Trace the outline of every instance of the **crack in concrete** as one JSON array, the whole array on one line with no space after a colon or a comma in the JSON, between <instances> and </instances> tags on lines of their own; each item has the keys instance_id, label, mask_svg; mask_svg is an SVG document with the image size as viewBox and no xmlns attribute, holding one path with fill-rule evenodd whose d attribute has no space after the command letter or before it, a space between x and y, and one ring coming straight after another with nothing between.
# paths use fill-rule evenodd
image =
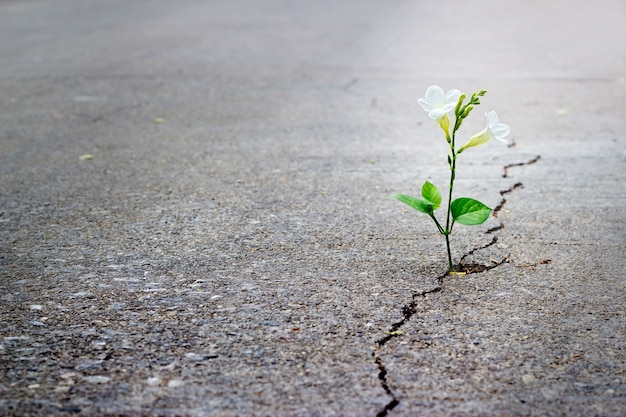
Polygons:
<instances>
[{"instance_id":1,"label":"crack in concrete","mask_svg":"<svg viewBox=\"0 0 626 417\"><path fill-rule=\"evenodd\" d=\"M499 261L491 260L492 264L488 265L485 265L474 263L469 264L465 263L465 259L473 254L477 251L485 249L495 244L498 240L497 236L494 236L491 242L490 242L485 245L473 249L461 257L459 264L460 269L466 274L470 274L484 272L495 268L505 263L509 263L509 255L505 256Z\"/></svg>"},{"instance_id":2,"label":"crack in concrete","mask_svg":"<svg viewBox=\"0 0 626 417\"><path fill-rule=\"evenodd\" d=\"M379 377L381 385L387 394L391 397L391 401L386 404L382 410L377 413L376 417L384 417L400 403L388 384L386 377L388 373L384 365L380 356L380 352L384 345L392 339L400 335L399 330L404 324L406 324L417 311L417 298L424 297L428 294L443 291L443 279L448 273L438 277L438 286L428 290L413 294L411 302L402 308L403 317L402 320L392 324L386 336L376 341L376 346L373 355L379 370Z\"/></svg>"},{"instance_id":3,"label":"crack in concrete","mask_svg":"<svg viewBox=\"0 0 626 417\"><path fill-rule=\"evenodd\" d=\"M376 415L376 417L386 417L388 413L400 404L400 401L389 385L387 378L388 372L381 358L381 351L385 344L394 338L402 334L399 329L407 323L417 311L417 307L418 299L426 297L426 295L441 292L444 290L443 280L451 273L448 272L436 278L438 283L434 288L413 294L410 302L402 307L402 312L403 316L402 320L392 324L386 335L375 342L375 349L373 353L374 360L379 370L378 377L385 392L391 399ZM485 265L473 263L467 265L464 260L476 252L487 248L497 243L499 237L495 236L490 242L482 246L474 248L462 256L458 266L462 272L466 274L481 273L493 269L505 263L510 262L510 254L504 257L499 261L492 260L490 265ZM507 201L504 196L523 186L522 182L518 182L507 189L499 192L502 197L501 201L493 211L493 217L497 218L498 213L502 210ZM534 164L540 160L540 154L534 158L526 162L516 163L510 164L503 167L504 171L503 177L508 178L508 168ZM501 221L499 226L489 229L485 233L490 234L503 229L505 225ZM534 267L539 264L546 264L552 260L547 259L531 265L524 265L530 267Z\"/></svg>"},{"instance_id":4,"label":"crack in concrete","mask_svg":"<svg viewBox=\"0 0 626 417\"><path fill-rule=\"evenodd\" d=\"M541 157L540 154L533 159L530 160L526 162L516 163L510 164L503 167L504 172L503 174L503 178L509 178L508 176L508 172L509 168L521 166L530 165L535 163L539 161Z\"/></svg>"},{"instance_id":5,"label":"crack in concrete","mask_svg":"<svg viewBox=\"0 0 626 417\"><path fill-rule=\"evenodd\" d=\"M500 191L500 195L503 197L500 203L493 209L493 213L492 214L494 218L498 218L497 217L499 213L503 208L507 201L504 197L504 195L510 193L516 189L519 188L523 188L523 184L520 182L518 182L508 189L506 190ZM502 222L500 228L493 228L498 230L503 227ZM489 229L486 233L490 233Z\"/></svg>"}]
</instances>

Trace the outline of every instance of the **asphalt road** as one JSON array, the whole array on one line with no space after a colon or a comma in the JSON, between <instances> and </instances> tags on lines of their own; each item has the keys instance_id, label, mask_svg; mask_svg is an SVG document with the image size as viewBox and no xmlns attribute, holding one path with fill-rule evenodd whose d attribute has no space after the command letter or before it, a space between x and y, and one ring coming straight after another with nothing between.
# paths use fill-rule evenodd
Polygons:
<instances>
[{"instance_id":1,"label":"asphalt road","mask_svg":"<svg viewBox=\"0 0 626 417\"><path fill-rule=\"evenodd\" d=\"M245 416L622 416L626 408L625 149L626 4L620 0L528 2L396 1L142 1L0 0L0 415ZM445 140L417 103L431 83L464 91L490 90L459 133L468 136L483 128L482 113L494 109L511 128L513 147L494 141L466 151L459 159L455 194L475 197L498 210L483 226L455 228L452 243L454 262L477 266L477 273L447 277L444 240L428 220L386 197L394 191L417 195L426 178L443 189L448 180Z\"/></svg>"}]
</instances>

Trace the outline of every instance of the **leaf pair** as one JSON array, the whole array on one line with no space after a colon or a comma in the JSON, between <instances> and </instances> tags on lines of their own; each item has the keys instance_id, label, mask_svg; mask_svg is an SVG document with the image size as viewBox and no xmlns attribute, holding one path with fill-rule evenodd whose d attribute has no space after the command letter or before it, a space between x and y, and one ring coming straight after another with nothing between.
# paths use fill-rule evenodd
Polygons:
<instances>
[{"instance_id":1,"label":"leaf pair","mask_svg":"<svg viewBox=\"0 0 626 417\"><path fill-rule=\"evenodd\" d=\"M422 199L402 194L392 194L390 197L398 200L406 204L416 210L432 216L434 211L435 210L440 207L442 197L437 187L428 181L426 181L422 188Z\"/></svg>"},{"instance_id":2,"label":"leaf pair","mask_svg":"<svg viewBox=\"0 0 626 417\"><path fill-rule=\"evenodd\" d=\"M478 225L484 223L488 218L492 209L477 200L463 197L464 198L458 198L451 202L450 207L450 211L454 222L466 225ZM433 218L435 210L440 207L442 199L441 193L438 188L427 180L422 187L422 198L417 198L403 194L394 194L389 197L399 200L416 210L427 214Z\"/></svg>"}]
</instances>

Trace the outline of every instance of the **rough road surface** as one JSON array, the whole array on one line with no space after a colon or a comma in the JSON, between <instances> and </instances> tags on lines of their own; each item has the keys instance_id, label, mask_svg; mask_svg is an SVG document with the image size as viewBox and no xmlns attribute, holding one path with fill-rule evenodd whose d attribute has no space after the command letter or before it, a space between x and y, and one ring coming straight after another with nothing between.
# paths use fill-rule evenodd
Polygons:
<instances>
[{"instance_id":1,"label":"rough road surface","mask_svg":"<svg viewBox=\"0 0 626 417\"><path fill-rule=\"evenodd\" d=\"M626 411L625 144L626 5L622 0L574 1L333 1L225 0L207 1L0 0L0 416L623 416ZM429 219L386 197L393 192L416 194L425 178L445 189L448 179L445 140L416 102L431 83L464 91L490 90L460 132L467 136L483 128L482 113L494 109L512 129L512 148L494 141L460 156L455 193L474 197L497 209L495 217L479 227L456 227L452 240L455 261L476 267L466 276L446 276L445 246Z\"/></svg>"}]
</instances>

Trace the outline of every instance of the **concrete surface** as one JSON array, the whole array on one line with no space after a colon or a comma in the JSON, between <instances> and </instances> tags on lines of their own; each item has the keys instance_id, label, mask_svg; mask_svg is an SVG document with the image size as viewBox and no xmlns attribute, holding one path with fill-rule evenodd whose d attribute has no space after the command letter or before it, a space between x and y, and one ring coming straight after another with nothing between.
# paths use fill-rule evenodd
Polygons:
<instances>
[{"instance_id":1,"label":"concrete surface","mask_svg":"<svg viewBox=\"0 0 626 417\"><path fill-rule=\"evenodd\" d=\"M350 1L138 1L4 0L0 10L0 415L233 416L621 416L626 411L625 171L626 7L623 1ZM417 193L426 178L443 188L447 181L446 148L437 128L416 103L432 83L469 92L484 88L490 91L460 133L468 136L483 126L481 113L494 109L512 129L515 147L492 143L464 152L459 167L456 195L469 195L501 210L483 226L456 229L452 242L455 260L494 268L462 277L445 276L445 247L429 221L385 196L393 192Z\"/></svg>"}]
</instances>

